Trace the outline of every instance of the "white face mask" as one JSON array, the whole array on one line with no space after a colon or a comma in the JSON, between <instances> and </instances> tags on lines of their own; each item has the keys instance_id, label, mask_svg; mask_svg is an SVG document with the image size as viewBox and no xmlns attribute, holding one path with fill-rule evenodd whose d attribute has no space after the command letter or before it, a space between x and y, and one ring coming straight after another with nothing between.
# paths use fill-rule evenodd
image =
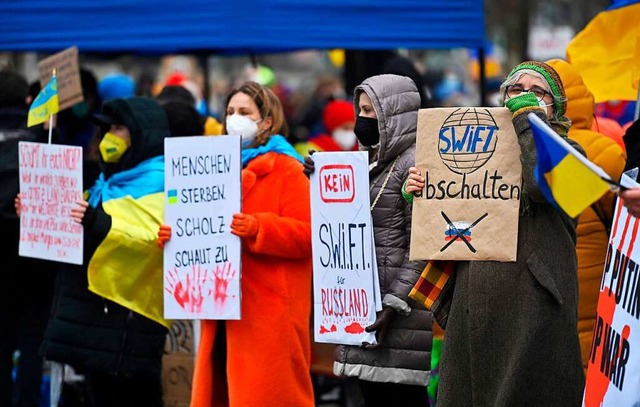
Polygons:
<instances>
[{"instance_id":1,"label":"white face mask","mask_svg":"<svg viewBox=\"0 0 640 407\"><path fill-rule=\"evenodd\" d=\"M228 135L241 135L242 139L242 144L245 146L252 142L255 138L258 133L258 127L257 122L255 122L251 119L249 117L237 114L230 115L226 119L226 127Z\"/></svg>"},{"instance_id":2,"label":"white face mask","mask_svg":"<svg viewBox=\"0 0 640 407\"><path fill-rule=\"evenodd\" d=\"M354 131L338 129L333 132L332 136L335 142L344 150L351 150L356 142L357 138Z\"/></svg>"},{"instance_id":3,"label":"white face mask","mask_svg":"<svg viewBox=\"0 0 640 407\"><path fill-rule=\"evenodd\" d=\"M550 106L553 106L553 103L547 104L543 101L539 101L539 106L544 109L545 109Z\"/></svg>"}]
</instances>

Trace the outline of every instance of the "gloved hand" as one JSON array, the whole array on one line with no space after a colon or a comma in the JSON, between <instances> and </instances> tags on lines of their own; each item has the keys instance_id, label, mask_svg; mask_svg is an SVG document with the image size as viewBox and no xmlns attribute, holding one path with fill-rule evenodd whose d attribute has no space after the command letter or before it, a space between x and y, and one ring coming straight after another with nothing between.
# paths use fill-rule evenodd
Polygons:
<instances>
[{"instance_id":1,"label":"gloved hand","mask_svg":"<svg viewBox=\"0 0 640 407\"><path fill-rule=\"evenodd\" d=\"M528 92L506 100L505 106L513 113L514 113L523 108L528 107L536 107L540 108L539 103L537 97L532 93Z\"/></svg>"},{"instance_id":2,"label":"gloved hand","mask_svg":"<svg viewBox=\"0 0 640 407\"><path fill-rule=\"evenodd\" d=\"M159 248L163 249L165 244L170 240L171 236L171 231L172 231L170 226L165 224L161 224L159 228L158 235L157 244Z\"/></svg>"},{"instance_id":3,"label":"gloved hand","mask_svg":"<svg viewBox=\"0 0 640 407\"><path fill-rule=\"evenodd\" d=\"M314 161L311 157L315 151L316 150L309 150L309 156L304 158L303 169L304 174L309 178L311 174L315 171L315 165Z\"/></svg>"},{"instance_id":4,"label":"gloved hand","mask_svg":"<svg viewBox=\"0 0 640 407\"><path fill-rule=\"evenodd\" d=\"M258 219L253 215L242 213L237 213L233 215L233 219L230 226L231 228L231 232L237 236L242 237L254 237L257 235L259 227Z\"/></svg>"},{"instance_id":5,"label":"gloved hand","mask_svg":"<svg viewBox=\"0 0 640 407\"><path fill-rule=\"evenodd\" d=\"M366 327L364 331L369 332L375 331L376 340L377 344L371 344L367 342L363 342L360 347L363 349L373 349L378 348L381 344L391 323L395 316L395 310L390 307L384 307L382 311L378 312L376 318L375 322L371 325Z\"/></svg>"}]
</instances>

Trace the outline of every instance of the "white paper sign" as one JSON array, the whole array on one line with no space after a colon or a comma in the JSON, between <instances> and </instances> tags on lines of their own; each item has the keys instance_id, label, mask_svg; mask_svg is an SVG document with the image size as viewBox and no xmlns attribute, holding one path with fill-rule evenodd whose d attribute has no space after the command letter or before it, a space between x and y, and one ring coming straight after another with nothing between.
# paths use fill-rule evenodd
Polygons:
<instances>
[{"instance_id":1,"label":"white paper sign","mask_svg":"<svg viewBox=\"0 0 640 407\"><path fill-rule=\"evenodd\" d=\"M374 279L374 251L372 239L369 190L368 157L366 152L314 153L315 171L311 177L311 199L314 299L314 339L318 342L359 345L363 342L375 343L375 334L365 332L363 328L375 322L376 314Z\"/></svg>"},{"instance_id":2,"label":"white paper sign","mask_svg":"<svg viewBox=\"0 0 640 407\"><path fill-rule=\"evenodd\" d=\"M240 319L241 293L240 289L241 267L240 239L229 232L233 214L241 211L241 144L239 136L226 136L210 137L196 136L196 137L165 138L165 221L172 229L171 238L164 248L164 316L168 319Z\"/></svg>"},{"instance_id":3,"label":"white paper sign","mask_svg":"<svg viewBox=\"0 0 640 407\"><path fill-rule=\"evenodd\" d=\"M81 147L24 142L19 142L19 164L21 207L19 256L37 258L75 264L83 264L83 227L72 220L70 211L82 197L82 160L83 155Z\"/></svg>"},{"instance_id":4,"label":"white paper sign","mask_svg":"<svg viewBox=\"0 0 640 407\"><path fill-rule=\"evenodd\" d=\"M587 371L583 403L584 407L637 407L640 399L640 324L640 248L639 243L640 219L630 215L618 197L600 287L596 317ZM626 187L633 188L640 187L629 175L632 170L622 175L621 184Z\"/></svg>"}]
</instances>

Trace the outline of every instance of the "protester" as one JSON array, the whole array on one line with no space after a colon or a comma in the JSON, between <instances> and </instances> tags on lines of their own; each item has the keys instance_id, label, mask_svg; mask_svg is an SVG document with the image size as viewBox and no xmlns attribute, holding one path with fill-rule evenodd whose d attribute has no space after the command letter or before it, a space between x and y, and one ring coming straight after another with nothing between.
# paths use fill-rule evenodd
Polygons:
<instances>
[{"instance_id":1,"label":"protester","mask_svg":"<svg viewBox=\"0 0 640 407\"><path fill-rule=\"evenodd\" d=\"M586 372L593 335L593 331L601 282L614 210L615 196L614 192L608 192L581 214L577 227L577 243L576 247L578 264L579 299L578 308L578 328L580 340L583 367ZM565 89L567 100L566 116L572 123L568 133L569 138L579 143L584 150L588 159L604 170L612 179L619 180L626 162L626 153L614 140L603 134L597 133L591 130L594 117L594 98L584 83L578 71L566 61L555 59L547 62L559 75Z\"/></svg>"},{"instance_id":2,"label":"protester","mask_svg":"<svg viewBox=\"0 0 640 407\"><path fill-rule=\"evenodd\" d=\"M624 136L625 145L627 146L628 158L627 163L625 167L625 171L640 167L640 119L636 119L627 129ZM640 217L640 188L632 188L628 190L619 192L619 196L630 214L636 217Z\"/></svg>"},{"instance_id":3,"label":"protester","mask_svg":"<svg viewBox=\"0 0 640 407\"><path fill-rule=\"evenodd\" d=\"M98 93L101 101L105 102L117 98L129 98L135 96L135 81L129 76L122 73L114 73L106 76L98 82Z\"/></svg>"},{"instance_id":4,"label":"protester","mask_svg":"<svg viewBox=\"0 0 640 407\"><path fill-rule=\"evenodd\" d=\"M339 376L357 377L366 406L395 405L400 398L405 405L428 405L427 385L429 381L433 315L407 297L425 266L424 261L409 261L409 252L411 229L411 206L401 198L400 189L409 168L414 162L417 116L421 100L414 82L408 77L386 74L371 77L355 88L356 135L363 151L368 151L370 164L369 185L378 270L383 309L377 315L375 323L365 328L367 332L376 332L377 345L363 343L360 347L342 345L337 349L333 372ZM312 156L305 159L305 173L310 174L315 170Z\"/></svg>"},{"instance_id":5,"label":"protester","mask_svg":"<svg viewBox=\"0 0 640 407\"><path fill-rule=\"evenodd\" d=\"M592 126L592 130L601 134L603 134L614 140L618 144L626 151L626 148L624 140L624 135L626 129L613 119L599 116L595 115Z\"/></svg>"},{"instance_id":6,"label":"protester","mask_svg":"<svg viewBox=\"0 0 640 407\"><path fill-rule=\"evenodd\" d=\"M285 138L288 133L281 104L274 93L256 82L246 82L229 94L226 103L226 134L242 135L242 213L235 214L230 225L231 233L241 238L242 246L242 272L241 319L224 321L203 320L193 379L191 406L227 405L232 407L249 406L314 406L314 400L310 373L310 348L309 321L311 309L311 244L309 182L302 173L301 158ZM163 224L158 241L161 246L170 238L170 228Z\"/></svg>"},{"instance_id":7,"label":"protester","mask_svg":"<svg viewBox=\"0 0 640 407\"><path fill-rule=\"evenodd\" d=\"M626 148L627 154L627 162L625 167L625 171L639 167L640 167L640 119L638 119L626 128L625 132L623 137Z\"/></svg>"},{"instance_id":8,"label":"protester","mask_svg":"<svg viewBox=\"0 0 640 407\"><path fill-rule=\"evenodd\" d=\"M41 351L47 359L70 365L85 375L91 406L163 406L161 365L168 322L162 318L162 253L156 246L155 235L163 216L164 174L163 139L170 135L165 113L154 99L133 97L126 99L114 99L105 103L97 119L105 133L100 144L102 172L88 193L87 201L80 201L69 216L84 226L84 263L80 266L60 264L51 314Z\"/></svg>"},{"instance_id":9,"label":"protester","mask_svg":"<svg viewBox=\"0 0 640 407\"><path fill-rule=\"evenodd\" d=\"M186 88L181 85L165 85L156 97L156 99L161 105L166 106L167 103L180 102L191 105L196 112L203 128L204 129L197 134L212 135L218 135L222 134L222 124L212 116L208 115L201 115L196 108L196 100L192 93ZM186 109L182 108L182 117L189 116L193 116L192 112L187 114ZM187 134L188 130L180 130L179 133ZM170 115L169 120L171 125L172 118Z\"/></svg>"},{"instance_id":10,"label":"protester","mask_svg":"<svg viewBox=\"0 0 640 407\"><path fill-rule=\"evenodd\" d=\"M19 256L20 224L14 208L14 199L19 191L19 142L46 142L46 134L27 128L27 112L28 84L22 76L12 71L4 70L0 72L0 229L2 236L0 247L0 257L3 263L2 283L4 291L0 297L0 380L0 406L39 407L43 369L43 359L38 352L44 333L52 295L54 278L53 263ZM15 381L11 378L16 354L15 373Z\"/></svg>"},{"instance_id":11,"label":"protester","mask_svg":"<svg viewBox=\"0 0 640 407\"><path fill-rule=\"evenodd\" d=\"M413 80L420 94L421 101L420 106L422 108L434 107L431 98L431 90L426 86L423 75L419 71L414 61L407 57L398 54L393 56L386 61L382 69L382 74L392 74L409 77Z\"/></svg>"},{"instance_id":12,"label":"protester","mask_svg":"<svg viewBox=\"0 0 640 407\"><path fill-rule=\"evenodd\" d=\"M304 157L308 155L310 150L319 152L322 151L353 151L358 149L357 139L354 132L355 120L355 116L353 108L353 104L345 100L333 100L326 105L323 111L323 121L325 132L313 137L307 141L301 141L295 144L295 148L298 153Z\"/></svg>"},{"instance_id":13,"label":"protester","mask_svg":"<svg viewBox=\"0 0 640 407\"><path fill-rule=\"evenodd\" d=\"M502 100L513 114L513 123L521 149L522 179L516 262L463 261L430 267L430 273L454 268L453 274L434 302L433 312L446 333L442 354L437 401L438 407L459 406L577 406L581 404L585 377L581 366L580 349L577 328L578 290L576 250L576 219L571 219L558 208L546 201L535 180L536 149L527 115L532 113L551 125L564 138L571 122L565 117L566 97L562 82L554 69L545 63L528 61L515 66L501 86ZM402 192L410 200L425 187L425 178L414 166ZM575 140L566 140L581 151Z\"/></svg>"}]
</instances>

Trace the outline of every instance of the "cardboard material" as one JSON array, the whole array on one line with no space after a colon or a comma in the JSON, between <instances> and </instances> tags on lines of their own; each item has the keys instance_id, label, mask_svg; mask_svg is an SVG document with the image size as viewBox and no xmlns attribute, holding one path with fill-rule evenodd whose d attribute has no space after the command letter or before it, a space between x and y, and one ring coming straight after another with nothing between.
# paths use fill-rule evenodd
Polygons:
<instances>
[{"instance_id":1,"label":"cardboard material","mask_svg":"<svg viewBox=\"0 0 640 407\"><path fill-rule=\"evenodd\" d=\"M466 107L423 109L419 111L417 127L416 166L425 178L426 185L420 197L414 197L410 255L410 259L476 260L515 261L517 249L519 207L522 191L521 185L522 171L520 160L520 149L512 123L512 115L507 108L482 108Z\"/></svg>"},{"instance_id":2,"label":"cardboard material","mask_svg":"<svg viewBox=\"0 0 640 407\"><path fill-rule=\"evenodd\" d=\"M163 387L165 406L189 406L192 386L192 382L194 367L194 357L189 355L175 354L168 354L163 357Z\"/></svg>"},{"instance_id":3,"label":"cardboard material","mask_svg":"<svg viewBox=\"0 0 640 407\"><path fill-rule=\"evenodd\" d=\"M163 357L163 391L165 403L165 407L188 407L190 402L195 356L195 346L194 321L190 320L175 320L173 323L167 335L165 346L165 354Z\"/></svg>"},{"instance_id":4,"label":"cardboard material","mask_svg":"<svg viewBox=\"0 0 640 407\"><path fill-rule=\"evenodd\" d=\"M52 69L56 68L56 74L58 87L59 109L61 111L78 103L84 100L81 83L78 58L78 48L74 46L53 55L37 63L40 76L40 82L43 87L52 76Z\"/></svg>"}]
</instances>

